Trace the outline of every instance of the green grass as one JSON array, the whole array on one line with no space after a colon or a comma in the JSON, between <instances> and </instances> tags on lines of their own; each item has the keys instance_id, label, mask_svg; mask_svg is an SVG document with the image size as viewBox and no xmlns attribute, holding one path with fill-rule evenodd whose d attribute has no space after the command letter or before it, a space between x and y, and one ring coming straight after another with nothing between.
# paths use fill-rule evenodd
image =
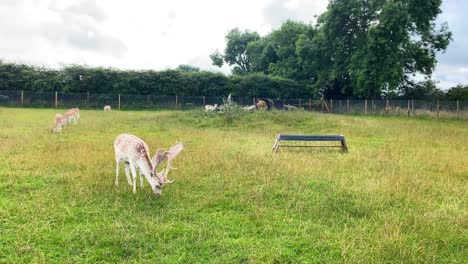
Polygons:
<instances>
[{"instance_id":1,"label":"green grass","mask_svg":"<svg viewBox=\"0 0 468 264\"><path fill-rule=\"evenodd\" d=\"M0 262L76 263L82 262L211 263L385 262L408 263L467 263L468 122L457 120L429 120L394 117L372 117L327 115L312 113L253 113L229 124L221 117L205 117L201 112L93 111L82 110L80 124L66 127L61 134L53 134L48 131L57 110L0 108ZM119 187L114 187L115 171L113 140L119 133L133 133L146 141L153 153L159 147L167 148L177 140L185 142L185 148L173 165L179 168L168 176L176 182L165 187L161 197L155 197L147 183L134 194L125 181L122 170ZM272 155L271 148L277 133L345 134L351 152L342 155L337 149L286 149Z\"/></svg>"}]
</instances>

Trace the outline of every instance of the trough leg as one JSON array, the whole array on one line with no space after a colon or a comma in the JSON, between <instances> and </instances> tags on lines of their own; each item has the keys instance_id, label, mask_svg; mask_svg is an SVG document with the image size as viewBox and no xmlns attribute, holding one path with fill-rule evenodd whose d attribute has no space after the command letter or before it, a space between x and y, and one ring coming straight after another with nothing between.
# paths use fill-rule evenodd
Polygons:
<instances>
[{"instance_id":1,"label":"trough leg","mask_svg":"<svg viewBox=\"0 0 468 264\"><path fill-rule=\"evenodd\" d=\"M342 152L344 152L344 153L348 152L348 150L347 145L345 140L344 140L340 142L342 143L341 144Z\"/></svg>"},{"instance_id":2,"label":"trough leg","mask_svg":"<svg viewBox=\"0 0 468 264\"><path fill-rule=\"evenodd\" d=\"M276 140L273 146L272 151L274 152L278 150L279 144L279 139L276 139Z\"/></svg>"}]
</instances>

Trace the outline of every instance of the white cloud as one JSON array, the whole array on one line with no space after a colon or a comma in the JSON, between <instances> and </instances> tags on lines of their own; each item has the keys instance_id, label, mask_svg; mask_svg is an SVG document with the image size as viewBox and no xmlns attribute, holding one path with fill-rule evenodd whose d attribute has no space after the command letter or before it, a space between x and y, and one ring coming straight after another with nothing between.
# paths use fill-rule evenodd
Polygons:
<instances>
[{"instance_id":1,"label":"white cloud","mask_svg":"<svg viewBox=\"0 0 468 264\"><path fill-rule=\"evenodd\" d=\"M95 66L106 66L127 69L153 69L157 70L176 67L181 64L191 64L205 69L229 72L229 66L221 69L211 65L209 55L215 50L224 50L226 33L236 27L256 31L263 35L268 33L288 19L310 22L315 20L314 16L322 13L328 4L328 0L201 0L197 1L181 0L137 0L131 1L111 0L0 0L0 58L13 61L46 65L54 67L63 64L77 63ZM445 89L459 82L467 83L466 72L459 70L468 68L468 54L466 50L468 39L464 19L468 6L468 2L448 0L443 2L443 14L439 21L448 21L455 39L445 54L439 56L440 64L433 75Z\"/></svg>"}]
</instances>

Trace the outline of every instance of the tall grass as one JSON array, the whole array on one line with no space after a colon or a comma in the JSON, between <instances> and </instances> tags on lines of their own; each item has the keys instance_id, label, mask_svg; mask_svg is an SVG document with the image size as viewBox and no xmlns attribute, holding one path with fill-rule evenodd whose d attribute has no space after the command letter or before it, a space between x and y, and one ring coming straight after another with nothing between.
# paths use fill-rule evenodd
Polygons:
<instances>
[{"instance_id":1,"label":"tall grass","mask_svg":"<svg viewBox=\"0 0 468 264\"><path fill-rule=\"evenodd\" d=\"M82 111L80 124L66 127L61 134L51 134L48 129L52 122L55 110L48 110L0 108L0 262L12 263L25 262L89 262L212 263L383 262L464 263L468 257L466 232L467 228L468 128L466 121L328 115L300 112L255 112L227 122L221 115L207 116L200 111L178 112ZM114 186L115 168L112 143L119 133L133 133L146 141L153 152L160 147L167 148L177 140L185 141L185 149L173 163L178 169L168 176L176 182L165 187L161 197L154 196L147 183L134 194L123 178L119 187ZM287 149L274 154L270 150L277 133L345 134L350 150L348 154L328 149Z\"/></svg>"}]
</instances>

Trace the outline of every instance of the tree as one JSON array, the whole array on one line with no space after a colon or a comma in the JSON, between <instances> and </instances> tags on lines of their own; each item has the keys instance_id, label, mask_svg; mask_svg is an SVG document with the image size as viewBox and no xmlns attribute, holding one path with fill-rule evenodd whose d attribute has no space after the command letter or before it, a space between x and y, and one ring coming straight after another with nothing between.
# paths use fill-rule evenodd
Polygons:
<instances>
[{"instance_id":1,"label":"tree","mask_svg":"<svg viewBox=\"0 0 468 264\"><path fill-rule=\"evenodd\" d=\"M176 69L177 70L185 72L200 72L200 68L198 68L198 67L186 64L181 64L183 65L179 65Z\"/></svg>"},{"instance_id":2,"label":"tree","mask_svg":"<svg viewBox=\"0 0 468 264\"><path fill-rule=\"evenodd\" d=\"M215 52L210 55L210 59L212 60L212 64L219 67L222 67L224 63L224 58L222 54L217 50Z\"/></svg>"},{"instance_id":3,"label":"tree","mask_svg":"<svg viewBox=\"0 0 468 264\"><path fill-rule=\"evenodd\" d=\"M241 32L239 29L235 28L227 34L226 39L227 44L223 55L217 51L209 56L211 57L214 66L215 65L221 67L223 63L222 64L221 58L230 65L235 65L233 69L233 74L245 74L251 72L251 62L249 57L247 53L247 48L248 44L255 41L260 39L259 33L248 31Z\"/></svg>"},{"instance_id":4,"label":"tree","mask_svg":"<svg viewBox=\"0 0 468 264\"><path fill-rule=\"evenodd\" d=\"M306 72L303 67L297 53L297 46L299 39L306 37L309 38L313 38L315 31L312 26L299 22L294 22L289 20L282 24L282 25L279 29L272 32L270 36L270 44L275 54L275 61L270 62L269 69L272 75L279 76L296 80L310 80L312 76L311 72Z\"/></svg>"},{"instance_id":5,"label":"tree","mask_svg":"<svg viewBox=\"0 0 468 264\"><path fill-rule=\"evenodd\" d=\"M455 100L468 101L468 85L462 85L460 84L456 86L449 89L446 94L446 98L449 100Z\"/></svg>"},{"instance_id":6,"label":"tree","mask_svg":"<svg viewBox=\"0 0 468 264\"><path fill-rule=\"evenodd\" d=\"M433 80L429 79L422 81L406 86L402 86L400 89L400 98L421 100L428 99L433 99L438 97L443 96L443 92L437 86L437 82Z\"/></svg>"},{"instance_id":7,"label":"tree","mask_svg":"<svg viewBox=\"0 0 468 264\"><path fill-rule=\"evenodd\" d=\"M313 39L301 39L298 46L298 50L303 64L309 71L313 71L316 76L315 86L317 90L326 95L335 95L339 94L347 96L370 97L380 96L383 92L390 93L397 91L399 87L409 83L413 75L420 74L429 78L436 64L436 53L446 50L452 36L445 24L438 28L434 22L440 11L441 0L430 0L426 1L414 0L336 0L330 2L326 12L319 17L317 27L318 32Z\"/></svg>"}]
</instances>

